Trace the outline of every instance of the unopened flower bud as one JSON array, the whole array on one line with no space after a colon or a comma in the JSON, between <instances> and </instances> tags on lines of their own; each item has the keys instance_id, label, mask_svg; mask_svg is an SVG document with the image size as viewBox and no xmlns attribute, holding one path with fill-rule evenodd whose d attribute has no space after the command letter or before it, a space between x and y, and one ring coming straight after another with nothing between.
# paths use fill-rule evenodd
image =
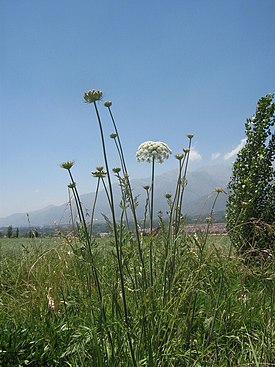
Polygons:
<instances>
[{"instance_id":1,"label":"unopened flower bud","mask_svg":"<svg viewBox=\"0 0 275 367\"><path fill-rule=\"evenodd\" d=\"M183 152L186 153L190 152L190 149L188 148L183 148Z\"/></svg>"},{"instance_id":2,"label":"unopened flower bud","mask_svg":"<svg viewBox=\"0 0 275 367\"><path fill-rule=\"evenodd\" d=\"M173 196L169 193L166 193L165 196L166 199L169 199Z\"/></svg>"},{"instance_id":3,"label":"unopened flower bud","mask_svg":"<svg viewBox=\"0 0 275 367\"><path fill-rule=\"evenodd\" d=\"M106 101L104 104L105 107L111 107L112 106L112 102L110 101Z\"/></svg>"},{"instance_id":4,"label":"unopened flower bud","mask_svg":"<svg viewBox=\"0 0 275 367\"><path fill-rule=\"evenodd\" d=\"M176 154L175 157L176 159L181 160L183 159L183 154L179 153L180 154Z\"/></svg>"},{"instance_id":5,"label":"unopened flower bud","mask_svg":"<svg viewBox=\"0 0 275 367\"><path fill-rule=\"evenodd\" d=\"M146 185L142 187L147 191L149 190L150 186L149 185Z\"/></svg>"},{"instance_id":6,"label":"unopened flower bud","mask_svg":"<svg viewBox=\"0 0 275 367\"><path fill-rule=\"evenodd\" d=\"M116 133L112 133L111 135L110 133L110 138L113 139L117 138L117 134Z\"/></svg>"},{"instance_id":7,"label":"unopened flower bud","mask_svg":"<svg viewBox=\"0 0 275 367\"><path fill-rule=\"evenodd\" d=\"M193 134L189 134L186 136L190 139L192 139L194 135Z\"/></svg>"}]
</instances>

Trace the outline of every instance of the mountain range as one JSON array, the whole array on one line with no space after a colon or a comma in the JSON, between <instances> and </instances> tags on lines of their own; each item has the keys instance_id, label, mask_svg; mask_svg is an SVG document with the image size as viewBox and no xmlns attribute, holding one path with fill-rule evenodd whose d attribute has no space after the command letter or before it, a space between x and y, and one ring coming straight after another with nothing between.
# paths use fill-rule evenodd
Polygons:
<instances>
[{"instance_id":1,"label":"mountain range","mask_svg":"<svg viewBox=\"0 0 275 367\"><path fill-rule=\"evenodd\" d=\"M205 215L210 212L214 200L216 187L222 187L225 191L231 174L231 167L228 163L227 164L211 165L187 173L187 184L185 188L183 204L183 214L190 216L194 216ZM66 224L70 222L70 211L68 202L58 206L52 205L39 210L29 212L27 218L27 213L16 213L4 218L0 218L0 227L5 227L11 225L14 227L24 227L28 226L28 216L32 227L49 226ZM174 194L178 171L175 169L155 177L154 212L156 216L160 210L164 215L168 210L167 200L164 195L168 193ZM130 180L134 195L137 199L138 204L137 209L137 216L141 221L144 217L144 212L146 197L146 192L143 186L150 185L150 177L137 179ZM95 212L95 220L99 223L104 220L103 214L109 216L110 212L108 204L103 188L98 195ZM81 200L88 213L90 213L95 197L95 192L81 195ZM121 195L121 189L118 183L114 183L113 188L116 210L119 214ZM221 194L217 201L215 208L215 212L225 211L226 201L226 194Z\"/></svg>"}]
</instances>

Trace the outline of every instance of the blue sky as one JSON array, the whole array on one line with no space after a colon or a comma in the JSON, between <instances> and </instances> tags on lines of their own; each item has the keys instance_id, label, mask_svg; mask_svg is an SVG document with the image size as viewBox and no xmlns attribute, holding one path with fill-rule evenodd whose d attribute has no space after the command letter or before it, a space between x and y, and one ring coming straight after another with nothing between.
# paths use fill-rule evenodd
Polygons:
<instances>
[{"instance_id":1,"label":"blue sky","mask_svg":"<svg viewBox=\"0 0 275 367\"><path fill-rule=\"evenodd\" d=\"M131 177L149 176L150 168L148 164L135 162L135 152L140 143L148 140L165 141L175 154L187 145L186 133L194 133L193 168L213 162L226 162L234 160L234 154L243 144L245 119L254 113L257 101L262 95L275 92L275 29L274 24L275 0L176 0L162 1L100 0L65 0L0 0L0 110L1 132L0 157L0 217L17 212L28 212L52 204L60 204L66 201L68 178L59 165L62 161L75 160L74 175L81 193L93 191L96 183L89 173L103 163L98 127L92 106L85 104L82 96L85 91L95 88L103 91L105 100L113 100L113 110L123 144ZM106 136L111 168L119 163L112 142L108 137L113 131L105 109L102 103L100 107ZM176 167L175 159L171 158L157 169L157 173Z\"/></svg>"}]
</instances>

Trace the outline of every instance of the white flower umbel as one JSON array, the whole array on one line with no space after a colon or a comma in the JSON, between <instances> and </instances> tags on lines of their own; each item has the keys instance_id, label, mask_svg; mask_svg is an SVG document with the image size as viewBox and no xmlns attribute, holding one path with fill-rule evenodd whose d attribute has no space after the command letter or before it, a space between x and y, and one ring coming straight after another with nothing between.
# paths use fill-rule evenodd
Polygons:
<instances>
[{"instance_id":1,"label":"white flower umbel","mask_svg":"<svg viewBox=\"0 0 275 367\"><path fill-rule=\"evenodd\" d=\"M153 160L159 163L163 163L165 159L169 159L169 156L172 152L168 146L168 145L162 142L158 142L149 141L142 143L138 148L136 154L136 158L138 162L143 162L145 161L151 163Z\"/></svg>"},{"instance_id":2,"label":"white flower umbel","mask_svg":"<svg viewBox=\"0 0 275 367\"><path fill-rule=\"evenodd\" d=\"M149 209L150 213L150 233L152 233L153 227L154 200L154 186L155 166L155 162L162 163L167 159L172 152L168 146L168 145L162 142L156 142L148 141L141 144L138 148L136 154L136 158L138 162L142 162L146 161L147 162L152 163L151 186L150 188L151 192L151 197ZM150 243L149 261L150 265L150 281L152 287L154 283L153 258L153 242L151 238ZM146 223L146 216L145 221Z\"/></svg>"}]
</instances>

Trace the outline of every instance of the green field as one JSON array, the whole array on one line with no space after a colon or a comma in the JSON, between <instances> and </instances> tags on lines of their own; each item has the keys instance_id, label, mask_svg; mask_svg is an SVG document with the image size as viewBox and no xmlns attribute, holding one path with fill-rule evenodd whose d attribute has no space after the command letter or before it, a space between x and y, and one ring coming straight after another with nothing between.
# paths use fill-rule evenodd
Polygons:
<instances>
[{"instance_id":1,"label":"green field","mask_svg":"<svg viewBox=\"0 0 275 367\"><path fill-rule=\"evenodd\" d=\"M80 243L72 238L10 239L0 238L0 366L126 366L193 366L274 366L274 288L274 268L270 265L251 267L236 256L227 236L208 237L205 248L200 247L202 238L182 235L177 241L177 257L174 265L176 270L173 279L169 277L170 268L165 279L163 271L164 240L161 235L153 239L154 257L154 283L144 287L134 240L130 238L122 242L124 287L128 319L125 320L123 298L113 238L108 238L93 242L92 259L84 260ZM152 239L148 237L142 240L146 269L148 269L148 246Z\"/></svg>"}]
</instances>

